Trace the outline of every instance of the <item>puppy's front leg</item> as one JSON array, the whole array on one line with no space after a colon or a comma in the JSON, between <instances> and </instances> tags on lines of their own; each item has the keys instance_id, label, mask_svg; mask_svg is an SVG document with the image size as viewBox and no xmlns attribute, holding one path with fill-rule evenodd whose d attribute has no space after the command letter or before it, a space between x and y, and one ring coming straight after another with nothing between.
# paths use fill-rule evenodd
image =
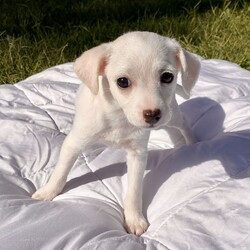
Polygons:
<instances>
[{"instance_id":1,"label":"puppy's front leg","mask_svg":"<svg viewBox=\"0 0 250 250\"><path fill-rule=\"evenodd\" d=\"M68 135L64 141L60 152L59 159L54 171L51 176L47 184L35 192L32 196L32 198L40 200L51 200L60 193L63 189L65 185L67 177L68 174L79 154L85 148L86 144L84 140L81 140L77 138L77 137L73 135L72 130Z\"/></svg>"},{"instance_id":2,"label":"puppy's front leg","mask_svg":"<svg viewBox=\"0 0 250 250\"><path fill-rule=\"evenodd\" d=\"M128 188L124 203L125 227L129 233L132 233L139 236L147 230L148 224L142 213L142 196L143 178L146 165L147 161L147 150L139 151L127 150L128 185Z\"/></svg>"}]
</instances>

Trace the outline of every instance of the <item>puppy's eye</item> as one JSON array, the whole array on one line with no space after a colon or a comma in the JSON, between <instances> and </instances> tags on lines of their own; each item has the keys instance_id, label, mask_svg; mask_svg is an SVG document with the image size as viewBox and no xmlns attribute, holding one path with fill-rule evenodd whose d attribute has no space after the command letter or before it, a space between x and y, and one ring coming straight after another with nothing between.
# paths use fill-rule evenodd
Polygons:
<instances>
[{"instance_id":1,"label":"puppy's eye","mask_svg":"<svg viewBox=\"0 0 250 250\"><path fill-rule=\"evenodd\" d=\"M131 84L130 80L129 79L125 77L120 77L122 78L118 78L117 81L117 85L121 88L128 88Z\"/></svg>"},{"instance_id":2,"label":"puppy's eye","mask_svg":"<svg viewBox=\"0 0 250 250\"><path fill-rule=\"evenodd\" d=\"M164 72L161 76L160 80L162 84L163 83L166 84L170 84L173 80L174 79L174 75L172 73L168 72Z\"/></svg>"}]
</instances>

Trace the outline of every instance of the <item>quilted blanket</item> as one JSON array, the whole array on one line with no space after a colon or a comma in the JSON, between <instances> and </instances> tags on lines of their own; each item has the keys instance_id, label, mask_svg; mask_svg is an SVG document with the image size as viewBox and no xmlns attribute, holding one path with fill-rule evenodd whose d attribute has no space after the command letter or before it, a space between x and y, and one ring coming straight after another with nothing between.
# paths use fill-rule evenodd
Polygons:
<instances>
[{"instance_id":1,"label":"quilted blanket","mask_svg":"<svg viewBox=\"0 0 250 250\"><path fill-rule=\"evenodd\" d=\"M178 97L178 102L194 133L198 140L196 144L174 148L167 133L162 130L152 131L148 145L149 157L144 179L143 210L151 226L140 238L127 233L123 226L123 200L127 187L127 177L124 151L110 148L97 143L80 155L68 177L67 183L62 193L51 202L38 201L30 198L33 192L47 182L55 166L61 145L70 128L74 114L74 98L80 82L73 71L72 63L65 64L53 67L13 85L0 85L0 250L69 249L116 249L135 250L146 249L150 250L219 249L250 249L250 72L226 61L201 59L201 71L200 76L189 101Z\"/></svg>"}]
</instances>

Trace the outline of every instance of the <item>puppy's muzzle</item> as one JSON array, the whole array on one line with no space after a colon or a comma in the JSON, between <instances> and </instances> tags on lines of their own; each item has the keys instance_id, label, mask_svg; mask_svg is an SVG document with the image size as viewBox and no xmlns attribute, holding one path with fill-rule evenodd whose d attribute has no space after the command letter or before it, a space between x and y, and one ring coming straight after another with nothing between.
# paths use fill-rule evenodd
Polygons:
<instances>
[{"instance_id":1,"label":"puppy's muzzle","mask_svg":"<svg viewBox=\"0 0 250 250\"><path fill-rule=\"evenodd\" d=\"M153 125L157 123L161 118L161 111L160 109L156 109L154 110L145 110L143 111L143 115L145 122L151 125Z\"/></svg>"}]
</instances>

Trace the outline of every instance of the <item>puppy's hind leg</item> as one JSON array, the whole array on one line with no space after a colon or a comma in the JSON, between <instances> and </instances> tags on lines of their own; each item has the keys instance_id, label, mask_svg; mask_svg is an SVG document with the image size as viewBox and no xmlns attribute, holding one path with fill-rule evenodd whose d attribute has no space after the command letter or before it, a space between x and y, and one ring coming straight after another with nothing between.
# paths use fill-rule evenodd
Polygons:
<instances>
[{"instance_id":1,"label":"puppy's hind leg","mask_svg":"<svg viewBox=\"0 0 250 250\"><path fill-rule=\"evenodd\" d=\"M76 137L72 131L71 131L66 138L63 143L60 153L58 162L47 184L35 192L32 196L33 199L44 200L51 200L60 193L63 189L65 185L67 178L69 172L81 151L86 147L86 144L84 140L81 140Z\"/></svg>"},{"instance_id":2,"label":"puppy's hind leg","mask_svg":"<svg viewBox=\"0 0 250 250\"><path fill-rule=\"evenodd\" d=\"M171 119L167 125L167 127L174 128L178 129L181 133L185 140L186 144L193 144L197 141L192 132L188 124L179 107L175 98L173 98L172 103L172 108L173 112L172 117Z\"/></svg>"}]
</instances>

